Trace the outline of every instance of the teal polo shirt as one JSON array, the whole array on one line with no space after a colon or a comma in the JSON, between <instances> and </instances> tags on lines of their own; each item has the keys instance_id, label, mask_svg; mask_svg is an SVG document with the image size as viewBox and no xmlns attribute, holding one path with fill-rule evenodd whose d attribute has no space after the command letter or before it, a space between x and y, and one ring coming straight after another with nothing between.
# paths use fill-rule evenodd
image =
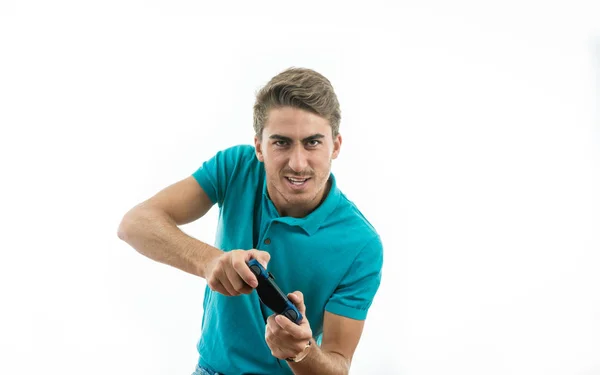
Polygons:
<instances>
[{"instance_id":1,"label":"teal polo shirt","mask_svg":"<svg viewBox=\"0 0 600 375\"><path fill-rule=\"evenodd\" d=\"M192 175L219 209L217 231L214 246L224 251L254 248L269 252L271 256L267 269L272 273L281 289L286 293L298 290L304 293L307 317L317 343L322 339L324 311L358 320L364 320L380 284L383 258L383 250L380 236L359 210L338 188L334 175L330 174L332 186L326 198L319 207L304 218L281 217L267 194L264 164L256 158L254 146L238 145L219 152L200 166ZM201 336L197 345L200 365L226 375L253 374L293 374L286 362L273 357L265 339L266 319L274 313L261 304L256 291L248 295L229 297L213 291L206 286Z\"/></svg>"}]
</instances>

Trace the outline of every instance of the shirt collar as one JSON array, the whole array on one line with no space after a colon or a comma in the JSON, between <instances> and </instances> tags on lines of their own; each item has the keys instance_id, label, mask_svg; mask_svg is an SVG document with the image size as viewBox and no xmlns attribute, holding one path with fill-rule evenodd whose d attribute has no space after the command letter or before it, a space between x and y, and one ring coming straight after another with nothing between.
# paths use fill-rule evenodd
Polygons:
<instances>
[{"instance_id":1,"label":"shirt collar","mask_svg":"<svg viewBox=\"0 0 600 375\"><path fill-rule=\"evenodd\" d=\"M270 206L271 206L276 217L274 220L282 222L291 225L300 227L310 236L317 232L318 230L338 205L341 195L341 193L337 186L336 180L334 174L330 172L331 187L324 201L314 210L306 216L301 218L285 217L279 217L271 199L269 198L267 189L266 174L263 186L263 199L267 199Z\"/></svg>"}]
</instances>

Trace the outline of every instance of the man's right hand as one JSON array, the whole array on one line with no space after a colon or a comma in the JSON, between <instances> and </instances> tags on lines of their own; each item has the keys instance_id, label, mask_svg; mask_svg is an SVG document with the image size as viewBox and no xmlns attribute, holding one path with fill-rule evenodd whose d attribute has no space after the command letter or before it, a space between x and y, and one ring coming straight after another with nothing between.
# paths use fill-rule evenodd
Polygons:
<instances>
[{"instance_id":1,"label":"man's right hand","mask_svg":"<svg viewBox=\"0 0 600 375\"><path fill-rule=\"evenodd\" d=\"M255 259L266 269L270 258L270 254L264 251L254 249L250 250L235 250L224 252L217 256L207 263L205 270L205 278L210 289L227 296L237 296L241 294L250 294L252 290L258 286L258 280L247 265L248 260Z\"/></svg>"}]
</instances>

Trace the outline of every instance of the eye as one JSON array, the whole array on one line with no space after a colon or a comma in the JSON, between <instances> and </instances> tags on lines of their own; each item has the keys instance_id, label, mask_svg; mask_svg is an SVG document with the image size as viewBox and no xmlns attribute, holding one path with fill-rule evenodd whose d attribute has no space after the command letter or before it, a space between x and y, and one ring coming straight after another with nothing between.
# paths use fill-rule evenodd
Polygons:
<instances>
[{"instance_id":1,"label":"eye","mask_svg":"<svg viewBox=\"0 0 600 375\"><path fill-rule=\"evenodd\" d=\"M307 142L307 145L311 147L315 147L319 145L320 143L321 145L321 141L317 140L311 140Z\"/></svg>"},{"instance_id":2,"label":"eye","mask_svg":"<svg viewBox=\"0 0 600 375\"><path fill-rule=\"evenodd\" d=\"M287 141L282 140L278 140L273 143L273 144L278 147L285 147L287 145Z\"/></svg>"}]
</instances>

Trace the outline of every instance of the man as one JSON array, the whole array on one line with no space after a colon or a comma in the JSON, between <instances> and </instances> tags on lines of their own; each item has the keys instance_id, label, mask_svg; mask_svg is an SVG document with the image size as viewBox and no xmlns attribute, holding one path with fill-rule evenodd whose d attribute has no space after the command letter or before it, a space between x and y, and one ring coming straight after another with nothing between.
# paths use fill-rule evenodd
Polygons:
<instances>
[{"instance_id":1,"label":"man","mask_svg":"<svg viewBox=\"0 0 600 375\"><path fill-rule=\"evenodd\" d=\"M369 309L380 284L383 253L380 237L356 206L342 194L331 171L332 160L337 158L343 141L339 129L341 116L337 97L328 79L311 69L290 68L272 78L257 94L254 109L255 146L239 145L221 151L205 162L190 176L158 192L155 196L131 209L124 217L119 228L119 237L145 256L207 279L201 337L198 343L199 359L195 374L347 374ZM257 280L246 264L251 259L256 259L275 276L278 286L287 293L304 318L298 325L262 305L255 291ZM220 210L218 230L214 247L185 234L177 227L203 217L216 203Z\"/></svg>"}]
</instances>

